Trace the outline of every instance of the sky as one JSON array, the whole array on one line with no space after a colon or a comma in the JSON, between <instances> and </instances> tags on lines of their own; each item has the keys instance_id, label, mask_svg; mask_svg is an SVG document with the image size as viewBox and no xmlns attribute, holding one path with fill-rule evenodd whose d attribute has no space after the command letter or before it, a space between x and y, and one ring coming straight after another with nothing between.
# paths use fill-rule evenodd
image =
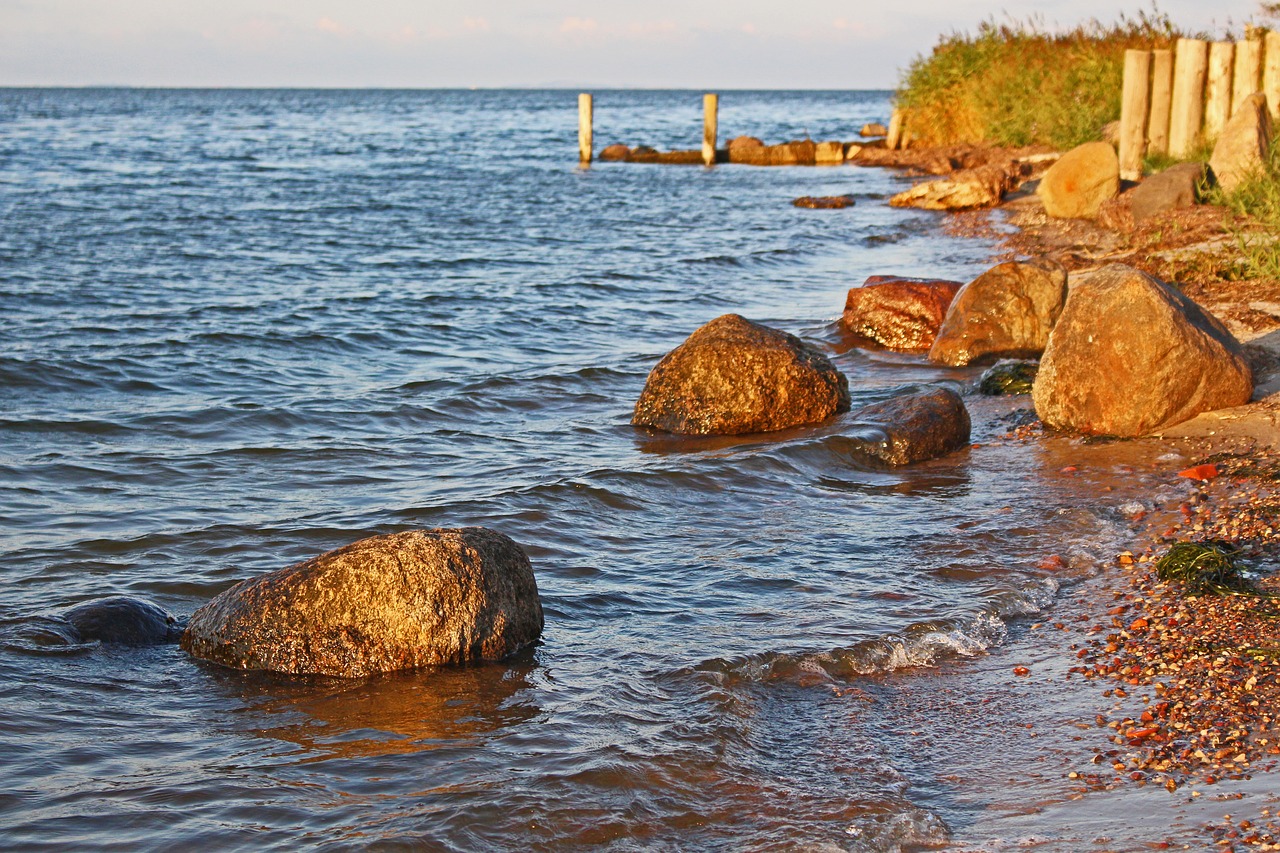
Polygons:
<instances>
[{"instance_id":1,"label":"sky","mask_svg":"<svg viewBox=\"0 0 1280 853\"><path fill-rule=\"evenodd\" d=\"M930 50L942 33L973 30L981 21L1035 18L1049 26L1069 26L1095 17L1105 22L1153 8L1150 3L1118 4L1112 0L1044 0L996 4L987 0L833 0L647 0L638 3L568 0L137 0L0 0L0 86L131 85L135 86L468 87L822 88L833 89L892 88L911 59ZM1258 0L1164 0L1158 7L1184 29L1221 31L1257 18Z\"/></svg>"}]
</instances>

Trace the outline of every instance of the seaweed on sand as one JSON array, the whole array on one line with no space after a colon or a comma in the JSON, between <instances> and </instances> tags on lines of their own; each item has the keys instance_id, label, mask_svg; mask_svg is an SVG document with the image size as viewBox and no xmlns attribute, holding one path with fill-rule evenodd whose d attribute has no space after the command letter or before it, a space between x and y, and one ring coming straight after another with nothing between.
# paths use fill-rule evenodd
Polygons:
<instances>
[{"instance_id":1,"label":"seaweed on sand","mask_svg":"<svg viewBox=\"0 0 1280 853\"><path fill-rule=\"evenodd\" d=\"M1190 595L1252 594L1256 591L1243 574L1239 565L1235 559L1236 549L1225 542L1176 542L1156 564L1156 575L1162 581L1180 582Z\"/></svg>"}]
</instances>

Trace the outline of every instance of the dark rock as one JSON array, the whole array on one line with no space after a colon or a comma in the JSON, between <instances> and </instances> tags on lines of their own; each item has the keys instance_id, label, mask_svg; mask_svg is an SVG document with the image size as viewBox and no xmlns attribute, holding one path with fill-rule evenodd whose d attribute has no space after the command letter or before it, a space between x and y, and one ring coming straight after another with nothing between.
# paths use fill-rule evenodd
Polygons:
<instances>
[{"instance_id":1,"label":"dark rock","mask_svg":"<svg viewBox=\"0 0 1280 853\"><path fill-rule=\"evenodd\" d=\"M883 431L883 440L865 444L863 450L889 465L898 466L939 457L969 444L971 427L969 415L961 397L949 389L939 388L898 397L860 409L851 416L851 420L872 425Z\"/></svg>"},{"instance_id":2,"label":"dark rock","mask_svg":"<svg viewBox=\"0 0 1280 853\"><path fill-rule=\"evenodd\" d=\"M840 209L854 206L855 198L851 195L842 195L840 196L822 196L818 197L806 196L793 200L793 206L811 209Z\"/></svg>"},{"instance_id":3,"label":"dark rock","mask_svg":"<svg viewBox=\"0 0 1280 853\"><path fill-rule=\"evenodd\" d=\"M979 380L978 389L980 393L991 396L1030 394L1038 371L1038 362L1029 360L1003 359L984 372Z\"/></svg>"},{"instance_id":4,"label":"dark rock","mask_svg":"<svg viewBox=\"0 0 1280 853\"><path fill-rule=\"evenodd\" d=\"M1067 294L1067 272L1060 263L1046 259L1023 263L1009 262L996 266L961 288L952 303L929 354L931 361L954 366L963 366L982 358L1022 358L1039 356L1047 344L1050 331L1062 310Z\"/></svg>"},{"instance_id":5,"label":"dark rock","mask_svg":"<svg viewBox=\"0 0 1280 853\"><path fill-rule=\"evenodd\" d=\"M631 150L629 161L637 163L677 165L703 165L702 150L682 150L663 152L638 147Z\"/></svg>"},{"instance_id":6,"label":"dark rock","mask_svg":"<svg viewBox=\"0 0 1280 853\"><path fill-rule=\"evenodd\" d=\"M894 207L911 207L933 210L967 210L990 207L999 203L1007 192L1015 188L1019 182L1020 168L1011 161L1003 164L991 164L956 172L945 178L921 183L892 197L888 203Z\"/></svg>"},{"instance_id":7,"label":"dark rock","mask_svg":"<svg viewBox=\"0 0 1280 853\"><path fill-rule=\"evenodd\" d=\"M1210 167L1223 190L1229 193L1251 178L1262 174L1269 154L1272 136L1272 126L1266 96L1261 93L1255 93L1246 98L1237 108L1219 136L1210 159Z\"/></svg>"},{"instance_id":8,"label":"dark rock","mask_svg":"<svg viewBox=\"0 0 1280 853\"><path fill-rule=\"evenodd\" d=\"M1171 210L1192 206L1200 202L1200 190L1208 181L1208 172L1205 163L1181 163L1147 178L1127 194L1134 223L1138 224L1155 215Z\"/></svg>"},{"instance_id":9,"label":"dark rock","mask_svg":"<svg viewBox=\"0 0 1280 853\"><path fill-rule=\"evenodd\" d=\"M729 435L775 431L798 425L817 423L850 408L847 380L821 352L793 336L728 313L701 327L653 368L635 408L632 423L674 433L700 435Z\"/></svg>"},{"instance_id":10,"label":"dark rock","mask_svg":"<svg viewBox=\"0 0 1280 853\"><path fill-rule=\"evenodd\" d=\"M872 276L860 287L850 289L841 321L842 326L852 333L892 350L911 351L927 350L931 347L951 303L961 286L960 282L890 276Z\"/></svg>"},{"instance_id":11,"label":"dark rock","mask_svg":"<svg viewBox=\"0 0 1280 853\"><path fill-rule=\"evenodd\" d=\"M1042 177L1037 192L1049 217L1095 219L1102 203L1116 196L1120 190L1119 164L1115 149L1107 142L1093 142L1078 146L1062 156Z\"/></svg>"},{"instance_id":12,"label":"dark rock","mask_svg":"<svg viewBox=\"0 0 1280 853\"><path fill-rule=\"evenodd\" d=\"M81 642L98 642L130 646L158 645L177 641L181 631L177 620L157 605L147 601L124 596L114 596L95 600L76 606L63 614L63 619L72 626Z\"/></svg>"},{"instance_id":13,"label":"dark rock","mask_svg":"<svg viewBox=\"0 0 1280 853\"><path fill-rule=\"evenodd\" d=\"M631 155L631 151L626 145L620 144L612 144L601 150L597 156L597 159L603 161L625 161L629 159Z\"/></svg>"},{"instance_id":14,"label":"dark rock","mask_svg":"<svg viewBox=\"0 0 1280 853\"><path fill-rule=\"evenodd\" d=\"M1202 412L1247 403L1253 390L1252 375L1240 345L1220 322L1178 291L1138 270L1117 263L1074 284L1045 352L1032 392L1037 413L1047 425L1089 434L1131 436L1149 434L1191 418Z\"/></svg>"},{"instance_id":15,"label":"dark rock","mask_svg":"<svg viewBox=\"0 0 1280 853\"><path fill-rule=\"evenodd\" d=\"M235 668L349 677L439 665L501 659L537 640L543 627L543 614L532 569L523 550L508 537L482 527L418 530L369 538L298 564L241 583L222 593L192 616L181 645L194 656Z\"/></svg>"}]
</instances>

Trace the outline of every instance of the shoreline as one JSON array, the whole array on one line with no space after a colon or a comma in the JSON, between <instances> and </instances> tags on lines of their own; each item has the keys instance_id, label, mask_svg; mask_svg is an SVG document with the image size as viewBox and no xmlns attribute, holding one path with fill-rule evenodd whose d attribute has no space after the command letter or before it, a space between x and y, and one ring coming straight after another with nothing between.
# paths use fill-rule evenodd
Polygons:
<instances>
[{"instance_id":1,"label":"shoreline","mask_svg":"<svg viewBox=\"0 0 1280 853\"><path fill-rule=\"evenodd\" d=\"M1058 760L1066 769L1057 782L1038 780L1031 786L1043 799L1023 808L1011 804L954 833L950 849L981 850L1013 841L972 838L992 830L1017 830L1039 849L1133 849L1125 846L1280 850L1280 799L1269 793L1280 779L1280 722L1267 710L1280 700L1280 603L1265 597L1194 597L1154 576L1155 561L1175 542L1215 539L1240 547L1253 567L1280 554L1280 283L1266 280L1235 282L1216 275L1190 275L1179 287L1222 321L1246 347L1254 372L1255 392L1245 406L1206 413L1155 435L1130 440L1150 456L1215 467L1210 478L1195 482L1171 469L1167 475L1186 495L1166 506L1149 500L1135 516L1131 545L1095 575L1065 589L1040 622L1012 634L1008 643L985 657L921 680L983 695L986 703L1002 703L1013 688L1014 716L1054 745L1034 760ZM1023 187L994 208L944 214L942 226L950 235L992 238L1002 252L993 261L1052 256L1079 277L1110 263L1125 263L1169 281L1169 271L1212 268L1233 251L1222 225L1226 212L1204 205L1165 214L1141 228L1125 230L1124 208L1109 218L1115 229L1091 221L1050 219L1035 195ZM1003 440L1086 444L1094 440L1046 433L1037 426L1012 432ZM1132 825L1135 812L1153 816L1168 808L1166 831L1146 833ZM922 164L956 159L955 148L918 151ZM1263 577L1255 582L1263 596L1280 593L1280 580ZM996 148L962 155L968 161L1008 154ZM1231 647L1232 637L1249 638L1254 655ZM1091 840L1072 828L1092 825L1099 834ZM905 156L888 165L909 169ZM1046 817L1057 822L1045 839Z\"/></svg>"}]
</instances>

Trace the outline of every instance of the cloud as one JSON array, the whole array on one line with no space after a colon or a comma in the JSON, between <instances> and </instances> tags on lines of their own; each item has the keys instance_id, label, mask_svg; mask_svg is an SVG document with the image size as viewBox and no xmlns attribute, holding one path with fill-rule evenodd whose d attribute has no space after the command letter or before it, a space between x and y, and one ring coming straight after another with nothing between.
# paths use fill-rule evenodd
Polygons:
<instances>
[{"instance_id":1,"label":"cloud","mask_svg":"<svg viewBox=\"0 0 1280 853\"><path fill-rule=\"evenodd\" d=\"M491 28L488 20L483 17L468 17L463 19L462 25L464 29L473 32L489 32Z\"/></svg>"},{"instance_id":2,"label":"cloud","mask_svg":"<svg viewBox=\"0 0 1280 853\"><path fill-rule=\"evenodd\" d=\"M345 34L348 31L341 24L329 17L323 17L315 22L315 28L324 32L339 35Z\"/></svg>"}]
</instances>

